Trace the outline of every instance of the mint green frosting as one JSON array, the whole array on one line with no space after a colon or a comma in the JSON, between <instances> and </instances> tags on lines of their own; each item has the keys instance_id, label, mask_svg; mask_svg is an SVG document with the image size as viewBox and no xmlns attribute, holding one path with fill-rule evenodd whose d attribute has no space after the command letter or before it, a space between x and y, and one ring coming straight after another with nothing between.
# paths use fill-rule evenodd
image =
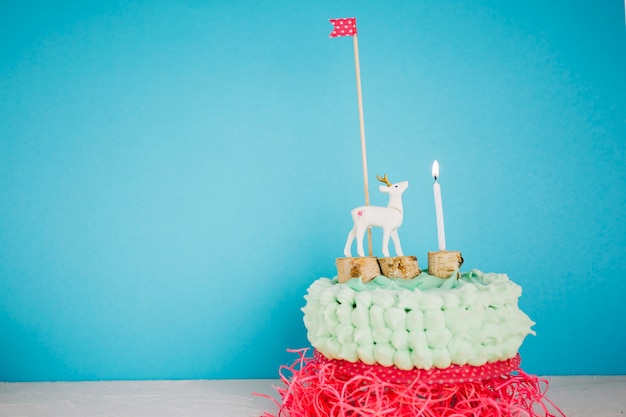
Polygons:
<instances>
[{"instance_id":1,"label":"mint green frosting","mask_svg":"<svg viewBox=\"0 0 626 417\"><path fill-rule=\"evenodd\" d=\"M411 280L393 279L379 276L364 284L359 277L340 285L336 279L320 278L311 285L305 298L307 303L302 309L309 340L315 348L328 358L398 367L405 370L414 369L446 368L452 364L480 366L486 363L513 358L527 335L535 333L530 329L535 323L518 308L518 299L521 295L521 287L513 282L504 274L489 273L474 270L461 274L460 279L443 279L423 273Z\"/></svg>"}]
</instances>

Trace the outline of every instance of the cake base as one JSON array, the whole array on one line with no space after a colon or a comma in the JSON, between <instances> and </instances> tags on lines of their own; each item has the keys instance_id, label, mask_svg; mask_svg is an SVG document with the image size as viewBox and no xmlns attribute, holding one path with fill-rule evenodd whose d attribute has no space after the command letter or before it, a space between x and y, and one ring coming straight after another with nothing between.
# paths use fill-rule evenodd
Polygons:
<instances>
[{"instance_id":1,"label":"cake base","mask_svg":"<svg viewBox=\"0 0 626 417\"><path fill-rule=\"evenodd\" d=\"M369 282L375 277L381 274L380 266L376 257L351 257L347 258L336 258L336 264L338 275L337 275L339 283L344 283L353 278L361 278L363 282Z\"/></svg>"},{"instance_id":2,"label":"cake base","mask_svg":"<svg viewBox=\"0 0 626 417\"><path fill-rule=\"evenodd\" d=\"M389 278L411 279L417 276L421 273L418 262L417 257L413 256L397 256L395 257L390 257L378 258L378 262L380 266L382 275Z\"/></svg>"},{"instance_id":3,"label":"cake base","mask_svg":"<svg viewBox=\"0 0 626 417\"><path fill-rule=\"evenodd\" d=\"M451 277L456 274L456 278L460 277L459 269L463 263L461 252L455 251L438 251L436 252L428 252L428 273L431 275L446 279Z\"/></svg>"},{"instance_id":4,"label":"cake base","mask_svg":"<svg viewBox=\"0 0 626 417\"><path fill-rule=\"evenodd\" d=\"M282 403L277 402L280 416L299 417L371 416L408 417L420 416L439 417L501 416L555 417L564 415L558 407L545 397L548 384L546 380L524 373L519 366L519 357L497 365L508 372L495 375L491 364L486 368L465 366L461 372L456 372L454 381L440 377L450 370L414 371L415 377L396 381L397 368L391 366L388 372L361 371L351 376L344 371L354 364L345 367L343 361L329 360L318 354L313 357L305 357L307 348L296 351L300 355L291 367L281 366L280 375L285 387L277 389L282 399Z\"/></svg>"}]
</instances>

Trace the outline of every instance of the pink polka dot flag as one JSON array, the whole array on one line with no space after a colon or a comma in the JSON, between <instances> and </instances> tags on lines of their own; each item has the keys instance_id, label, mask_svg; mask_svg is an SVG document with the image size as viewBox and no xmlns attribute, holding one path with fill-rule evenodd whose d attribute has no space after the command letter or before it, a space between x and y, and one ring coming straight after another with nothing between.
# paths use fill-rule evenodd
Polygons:
<instances>
[{"instance_id":1,"label":"pink polka dot flag","mask_svg":"<svg viewBox=\"0 0 626 417\"><path fill-rule=\"evenodd\" d=\"M356 36L357 32L356 22L356 18L340 18L336 19L328 19L333 26L333 30L329 36L332 38L336 37L351 36Z\"/></svg>"}]
</instances>

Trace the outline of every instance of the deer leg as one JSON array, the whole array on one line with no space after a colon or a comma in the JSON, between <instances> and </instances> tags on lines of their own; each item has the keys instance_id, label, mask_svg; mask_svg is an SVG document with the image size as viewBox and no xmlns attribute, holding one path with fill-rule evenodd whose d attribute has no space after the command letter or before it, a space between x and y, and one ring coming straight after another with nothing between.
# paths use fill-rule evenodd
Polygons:
<instances>
[{"instance_id":1,"label":"deer leg","mask_svg":"<svg viewBox=\"0 0 626 417\"><path fill-rule=\"evenodd\" d=\"M383 256L385 257L389 257L390 255L389 253L388 246L390 234L389 230L385 229L383 229L382 249Z\"/></svg>"},{"instance_id":2,"label":"deer leg","mask_svg":"<svg viewBox=\"0 0 626 417\"><path fill-rule=\"evenodd\" d=\"M353 229L349 232L344 250L344 256L347 257L352 257L351 252L351 246L355 236L354 226Z\"/></svg>"},{"instance_id":3,"label":"deer leg","mask_svg":"<svg viewBox=\"0 0 626 417\"><path fill-rule=\"evenodd\" d=\"M365 256L364 252L363 243L364 236L367 229L367 227L363 227L356 230L356 231L357 247L357 252L360 257L364 257ZM356 226L355 224L355 230Z\"/></svg>"},{"instance_id":4,"label":"deer leg","mask_svg":"<svg viewBox=\"0 0 626 417\"><path fill-rule=\"evenodd\" d=\"M399 237L397 229L391 232L391 237L393 241L395 250L397 256L403 256L403 252L401 246Z\"/></svg>"}]
</instances>

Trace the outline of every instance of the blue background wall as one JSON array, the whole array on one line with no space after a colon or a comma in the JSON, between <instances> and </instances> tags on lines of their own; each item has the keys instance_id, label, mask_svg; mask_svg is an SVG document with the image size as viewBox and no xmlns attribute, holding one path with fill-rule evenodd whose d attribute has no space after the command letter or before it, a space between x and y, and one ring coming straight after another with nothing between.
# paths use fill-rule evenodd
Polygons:
<instances>
[{"instance_id":1,"label":"blue background wall","mask_svg":"<svg viewBox=\"0 0 626 417\"><path fill-rule=\"evenodd\" d=\"M284 350L308 345L300 311L307 286L317 277L333 275L350 226L349 209L363 202L358 117L351 38L329 39L329 18L357 16L372 204L387 204L374 183L375 174L388 173L392 181L410 180L404 199L405 221L400 231L405 254L416 255L425 267L427 252L438 248L430 171L433 159L440 162L448 247L463 251L465 267L506 273L525 288L519 305L536 321L537 336L527 338L522 350L526 371L542 374L626 374L624 307L626 291L626 35L623 2L590 0L521 2L424 0L398 2L328 1L292 2L196 1L39 2L27 0L0 7L0 381L184 378L274 378L279 365L295 359ZM380 253L379 235L375 234L374 249Z\"/></svg>"}]
</instances>

